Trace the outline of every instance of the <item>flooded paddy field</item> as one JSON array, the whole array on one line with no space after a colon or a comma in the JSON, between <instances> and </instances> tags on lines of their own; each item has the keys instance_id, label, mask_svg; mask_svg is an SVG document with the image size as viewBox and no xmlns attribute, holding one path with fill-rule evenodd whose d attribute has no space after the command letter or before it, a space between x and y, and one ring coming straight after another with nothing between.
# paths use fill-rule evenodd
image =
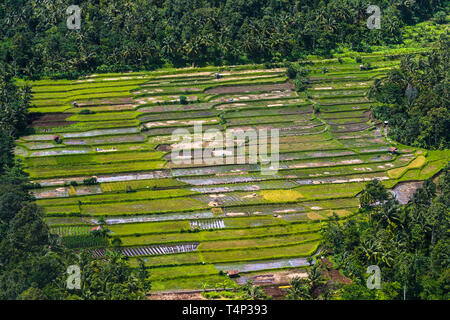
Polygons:
<instances>
[{"instance_id":1,"label":"flooded paddy field","mask_svg":"<svg viewBox=\"0 0 450 320\"><path fill-rule=\"evenodd\" d=\"M37 89L33 111L44 111L42 117L35 122L36 131L17 140L16 156L21 158L35 185L31 191L43 208L45 219L55 233L64 237L91 234L91 229L100 225L109 230L109 237L99 246L89 248L95 257L100 257L120 239L120 250L135 267L137 257L143 257L158 288L165 280L173 288L186 286L197 290L206 277L216 283L226 279L218 271L262 272L275 269L307 268L306 258L318 252L321 240L319 230L334 213L344 220L358 213L359 195L367 182L376 178L389 187L401 203L406 203L424 179L439 172L446 160L436 154L398 145L396 154L388 151L395 143L385 138L381 126L375 124L369 111L371 104L366 94L376 76L385 70L360 71L357 62L343 67L335 60L328 63L329 73L321 74L321 64L312 65L311 83L305 92L296 92L294 84L286 77L284 68L265 69L261 66L230 67L226 71L211 67L159 72L116 74L71 81L33 82ZM203 160L199 163L177 163L171 152L178 142L171 136L175 129L183 129L194 134L194 125L201 123L203 142L189 149L203 152L212 140L209 130L279 130L279 170L269 175L262 175L261 160L250 164L248 154L250 146L272 145L268 139L233 141L240 145L232 150L234 163L210 164ZM382 68L395 62L371 57L374 67ZM72 97L76 97L80 108L72 107ZM92 110L91 114L83 114L79 108ZM244 150L244 156L235 156L238 151Z\"/></svg>"}]
</instances>

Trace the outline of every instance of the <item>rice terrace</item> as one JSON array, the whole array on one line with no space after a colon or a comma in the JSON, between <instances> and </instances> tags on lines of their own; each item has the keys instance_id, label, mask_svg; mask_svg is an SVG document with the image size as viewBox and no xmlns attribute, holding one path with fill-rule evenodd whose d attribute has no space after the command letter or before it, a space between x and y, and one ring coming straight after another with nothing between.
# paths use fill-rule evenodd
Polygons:
<instances>
[{"instance_id":1,"label":"rice terrace","mask_svg":"<svg viewBox=\"0 0 450 320\"><path fill-rule=\"evenodd\" d=\"M56 300L139 301L146 313L159 310L168 318L187 318L255 315L272 319L287 312L289 306L304 311L303 300L319 300L324 306L331 300L449 300L450 266L450 91L449 1L441 0L194 0L116 0L112 1L62 0L0 1L0 253L0 303L16 300ZM123 306L115 302L100 310L112 311ZM336 308L314 308L314 312L336 312Z\"/></svg>"},{"instance_id":2,"label":"rice terrace","mask_svg":"<svg viewBox=\"0 0 450 320\"><path fill-rule=\"evenodd\" d=\"M45 220L52 232L61 236L64 244L75 249L87 249L100 258L108 247L119 249L135 267L137 257L142 257L149 268L153 293L208 288L231 285L226 273L236 269L242 277L306 267L306 258L320 253L322 237L320 231L334 213L343 220L358 214L359 196L367 182L377 179L405 203L423 180L433 177L449 162L449 151L433 151L402 145L386 137L389 124L374 119L367 93L375 79L383 78L389 70L397 66L403 53L418 54L429 49L410 47L402 50L384 48L357 56L352 52L328 59L312 58L304 63L311 69L307 91L297 92L284 67L267 68L264 64L170 69L142 72L95 74L76 80L49 80L27 81L32 87L33 132L16 140L15 157L22 159L34 185L32 192L45 213ZM275 175L262 175L260 163L213 164L176 164L170 156L175 143L171 135L175 129L183 128L192 131L195 123L202 125L203 130L279 129L279 169ZM243 148L248 155L248 144L242 140L234 150ZM360 68L362 64L371 64L371 69ZM108 234L95 235L106 228ZM193 149L206 147L198 144Z\"/></svg>"}]
</instances>

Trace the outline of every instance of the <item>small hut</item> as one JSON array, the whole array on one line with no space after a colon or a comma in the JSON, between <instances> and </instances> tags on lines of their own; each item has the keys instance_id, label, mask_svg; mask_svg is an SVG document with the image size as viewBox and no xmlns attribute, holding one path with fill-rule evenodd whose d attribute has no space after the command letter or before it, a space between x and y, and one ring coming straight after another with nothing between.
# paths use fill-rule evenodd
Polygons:
<instances>
[{"instance_id":1,"label":"small hut","mask_svg":"<svg viewBox=\"0 0 450 320\"><path fill-rule=\"evenodd\" d=\"M390 146L389 151L391 154L396 154L398 151L399 150L395 147L391 147Z\"/></svg>"}]
</instances>

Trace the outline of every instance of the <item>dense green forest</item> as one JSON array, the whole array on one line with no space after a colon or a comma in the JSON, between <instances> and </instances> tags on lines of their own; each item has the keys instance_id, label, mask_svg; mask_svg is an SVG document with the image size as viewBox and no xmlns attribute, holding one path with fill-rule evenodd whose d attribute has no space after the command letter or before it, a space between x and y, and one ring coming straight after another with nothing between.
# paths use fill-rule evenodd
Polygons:
<instances>
[{"instance_id":1,"label":"dense green forest","mask_svg":"<svg viewBox=\"0 0 450 320\"><path fill-rule=\"evenodd\" d=\"M450 68L450 38L446 35L442 35L438 44L438 48L422 56L407 56L402 59L400 67L389 72L385 79L375 81L374 86L369 94L381 103L373 109L375 117L389 123L388 133L391 138L404 144L426 148L448 149L450 145L450 116L448 105L450 98L449 88L450 82L449 72Z\"/></svg>"},{"instance_id":2,"label":"dense green forest","mask_svg":"<svg viewBox=\"0 0 450 320\"><path fill-rule=\"evenodd\" d=\"M402 39L401 27L406 24L413 24L426 19L437 13L445 15L445 0L376 0L334 0L330 1L308 0L157 0L81 1L55 0L47 1L25 0L5 0L0 5L0 62L11 64L15 74L36 77L55 74L63 77L73 77L90 72L119 71L156 68L162 66L178 66L210 64L230 64L256 62L280 62L284 60L298 60L308 53L327 54L343 45L357 51L370 51L371 45L400 43ZM66 9L71 5L78 5L81 9L81 30L68 30L66 23L68 16ZM382 29L369 30L366 23L370 15L366 12L368 5L377 5L381 7Z\"/></svg>"},{"instance_id":3,"label":"dense green forest","mask_svg":"<svg viewBox=\"0 0 450 320\"><path fill-rule=\"evenodd\" d=\"M14 159L13 148L15 139L25 128L30 97L28 88L19 88L12 82L11 75L3 69L0 73L0 263L0 300L11 299L41 300L46 299L143 299L150 286L147 269L142 265L133 270L119 253L114 251L107 255L106 259L96 260L87 252L77 252L64 248L58 235L52 234L43 219L42 209L36 205L35 200L28 190L30 186L28 175L23 171L23 165ZM67 266L76 264L80 266L82 277L80 290L69 290L64 286L67 275Z\"/></svg>"}]
</instances>

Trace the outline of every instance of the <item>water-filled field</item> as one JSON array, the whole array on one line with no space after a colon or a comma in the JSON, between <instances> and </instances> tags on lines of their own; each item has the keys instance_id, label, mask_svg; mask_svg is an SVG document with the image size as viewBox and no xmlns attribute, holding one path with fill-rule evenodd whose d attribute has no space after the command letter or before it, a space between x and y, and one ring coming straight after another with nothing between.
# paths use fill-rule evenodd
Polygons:
<instances>
[{"instance_id":1,"label":"water-filled field","mask_svg":"<svg viewBox=\"0 0 450 320\"><path fill-rule=\"evenodd\" d=\"M70 239L71 246L92 246L94 256L101 257L107 248L117 247L136 265L135 257L142 257L149 268L154 287L162 291L170 278L170 288L201 288L202 277L216 283L225 279L218 271L236 269L244 272L304 266L306 259L320 248L322 222L336 214L343 220L358 213L358 195L368 181L379 179L404 202L410 191L404 181L420 181L435 175L448 161L449 153L420 150L396 144L386 138L384 125L372 119L367 91L375 79L397 64L399 57L388 59L383 54L362 55L363 61L370 61L374 69L362 72L353 56L346 57L343 64L336 59L313 62L309 90L298 94L282 68L266 69L261 65L236 66L223 69L209 67L178 70L90 76L89 81L50 80L30 82L34 95L32 112L42 113L32 125L36 132L17 140L16 156L22 158L32 181L41 185L33 190L53 232ZM262 162L249 163L249 149L260 146L265 140L241 140L235 150L243 153L232 163L180 163L171 155L177 143L171 135L178 128L206 137L201 144L184 143L202 154L211 142L210 129L223 133L229 129L279 129L279 170L270 176L262 174ZM108 231L106 241L80 241L93 233L91 229L99 225ZM193 125L202 123L202 131L196 132ZM397 153L388 153L391 146L397 147ZM329 73L321 72L325 66Z\"/></svg>"}]
</instances>

